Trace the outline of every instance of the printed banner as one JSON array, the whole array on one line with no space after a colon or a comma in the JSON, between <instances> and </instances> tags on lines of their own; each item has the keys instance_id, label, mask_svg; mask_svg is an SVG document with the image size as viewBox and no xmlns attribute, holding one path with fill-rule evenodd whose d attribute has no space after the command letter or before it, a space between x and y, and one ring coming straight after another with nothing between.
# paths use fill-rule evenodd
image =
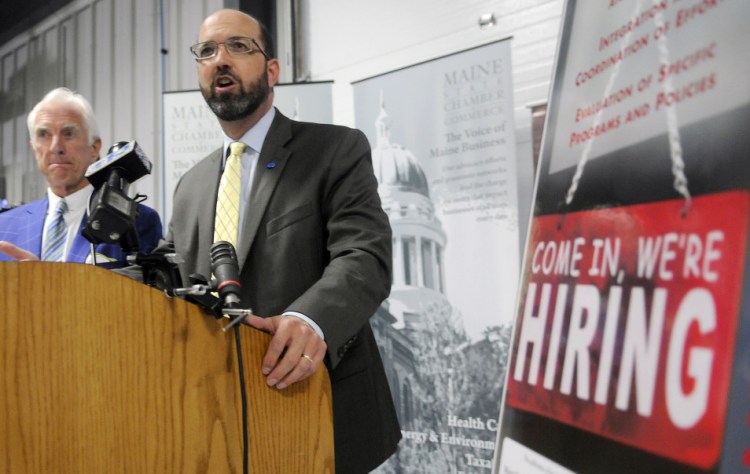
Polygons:
<instances>
[{"instance_id":1,"label":"printed banner","mask_svg":"<svg viewBox=\"0 0 750 474\"><path fill-rule=\"evenodd\" d=\"M596 157L668 132L671 127L685 127L711 116L725 113L750 100L750 89L744 81L736 80L750 74L746 44L747 34L737 23L736 15L747 14L747 3L740 0L604 0L596 2L579 1L571 27L567 60L558 80L565 84L566 93L558 96L560 120L556 128L550 157L550 172L578 164L582 151ZM664 119L665 115L679 106L679 124Z\"/></svg>"},{"instance_id":2,"label":"printed banner","mask_svg":"<svg viewBox=\"0 0 750 474\"><path fill-rule=\"evenodd\" d=\"M168 225L172 210L172 197L174 189L181 176L197 162L222 145L223 141L222 131L216 118L198 90L165 92L162 97L164 118L162 185L163 194L162 198L163 206L161 214L164 225ZM318 83L280 84L274 87L274 105L285 115L295 120L323 123L332 123L332 83L328 82Z\"/></svg>"},{"instance_id":3,"label":"printed banner","mask_svg":"<svg viewBox=\"0 0 750 474\"><path fill-rule=\"evenodd\" d=\"M378 472L476 472L490 469L495 446L499 406L518 281L519 249L515 147L509 41L501 41L354 83L356 125L369 137L380 194L394 233L394 273L391 294L372 321L398 411L403 437L396 455Z\"/></svg>"},{"instance_id":4,"label":"printed banner","mask_svg":"<svg viewBox=\"0 0 750 474\"><path fill-rule=\"evenodd\" d=\"M536 218L532 224L526 268L528 285L522 297L523 311L516 328L513 358L507 389L506 403L705 470L717 463L721 449L736 332L750 208L749 193L738 191L696 198L686 216L681 200Z\"/></svg>"},{"instance_id":5,"label":"printed banner","mask_svg":"<svg viewBox=\"0 0 750 474\"><path fill-rule=\"evenodd\" d=\"M750 224L750 133L750 87L740 79L750 75L750 33L745 24L750 15L750 2L739 0L567 0L540 157L532 223L524 257L506 387L493 472L556 473L571 472L728 474L750 470L750 377L750 297L748 293L748 228Z\"/></svg>"}]
</instances>

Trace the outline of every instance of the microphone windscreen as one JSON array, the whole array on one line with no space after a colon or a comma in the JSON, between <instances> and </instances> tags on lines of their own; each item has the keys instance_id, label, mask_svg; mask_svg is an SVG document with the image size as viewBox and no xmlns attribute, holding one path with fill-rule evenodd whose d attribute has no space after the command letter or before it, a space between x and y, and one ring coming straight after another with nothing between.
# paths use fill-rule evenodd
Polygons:
<instances>
[{"instance_id":1,"label":"microphone windscreen","mask_svg":"<svg viewBox=\"0 0 750 474\"><path fill-rule=\"evenodd\" d=\"M85 176L92 185L97 189L103 185L107 180L111 170L116 169L120 170L120 176L131 183L151 172L152 166L150 160L146 157L141 148L134 140L118 147L113 147L113 150L104 158L95 162L88 167Z\"/></svg>"},{"instance_id":2,"label":"microphone windscreen","mask_svg":"<svg viewBox=\"0 0 750 474\"><path fill-rule=\"evenodd\" d=\"M211 268L216 281L216 290L223 301L227 301L227 296L234 295L239 302L241 286L239 280L239 267L235 248L231 243L224 241L218 241L213 244L210 249L210 254Z\"/></svg>"}]
</instances>

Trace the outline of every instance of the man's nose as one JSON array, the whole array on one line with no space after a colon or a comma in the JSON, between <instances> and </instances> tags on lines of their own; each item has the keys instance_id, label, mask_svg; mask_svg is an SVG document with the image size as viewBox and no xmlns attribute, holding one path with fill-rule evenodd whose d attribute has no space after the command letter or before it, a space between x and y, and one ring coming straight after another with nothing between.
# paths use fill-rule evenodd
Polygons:
<instances>
[{"instance_id":1,"label":"man's nose","mask_svg":"<svg viewBox=\"0 0 750 474\"><path fill-rule=\"evenodd\" d=\"M50 151L56 154L63 154L65 151L64 143L61 136L55 133L52 137L50 147Z\"/></svg>"},{"instance_id":2,"label":"man's nose","mask_svg":"<svg viewBox=\"0 0 750 474\"><path fill-rule=\"evenodd\" d=\"M218 43L217 48L216 55L209 60L214 61L217 65L224 65L228 64L228 59L232 56L227 49L225 43Z\"/></svg>"}]
</instances>

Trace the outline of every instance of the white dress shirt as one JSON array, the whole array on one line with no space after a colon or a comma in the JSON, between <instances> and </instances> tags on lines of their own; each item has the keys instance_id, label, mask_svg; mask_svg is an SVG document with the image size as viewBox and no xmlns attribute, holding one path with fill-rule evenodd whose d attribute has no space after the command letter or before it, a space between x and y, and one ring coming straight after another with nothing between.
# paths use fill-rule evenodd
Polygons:
<instances>
[{"instance_id":1,"label":"white dress shirt","mask_svg":"<svg viewBox=\"0 0 750 474\"><path fill-rule=\"evenodd\" d=\"M68 206L68 210L63 216L66 227L66 231L65 242L63 250L63 261L67 262L69 252L78 233L82 220L86 213L90 197L94 189L92 185L87 186L69 195L64 198ZM59 203L63 198L58 196L48 188L47 192L49 203L43 229L42 244L43 249L47 238L47 230L51 220L55 217L54 211Z\"/></svg>"}]
</instances>

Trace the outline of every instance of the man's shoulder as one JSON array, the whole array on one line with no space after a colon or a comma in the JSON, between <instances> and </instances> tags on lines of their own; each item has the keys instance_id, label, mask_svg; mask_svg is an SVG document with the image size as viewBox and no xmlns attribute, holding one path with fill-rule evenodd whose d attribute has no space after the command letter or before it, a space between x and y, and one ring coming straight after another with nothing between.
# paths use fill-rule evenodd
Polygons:
<instances>
[{"instance_id":1,"label":"man's shoulder","mask_svg":"<svg viewBox=\"0 0 750 474\"><path fill-rule=\"evenodd\" d=\"M151 218L156 217L154 218L160 219L158 212L153 208L149 206L142 203L138 203L139 214Z\"/></svg>"},{"instance_id":2,"label":"man's shoulder","mask_svg":"<svg viewBox=\"0 0 750 474\"><path fill-rule=\"evenodd\" d=\"M0 214L0 220L22 218L28 218L29 214L32 214L36 211L43 207L45 199L41 199L35 201L29 202L12 208L1 213Z\"/></svg>"},{"instance_id":3,"label":"man's shoulder","mask_svg":"<svg viewBox=\"0 0 750 474\"><path fill-rule=\"evenodd\" d=\"M269 131L270 136L278 134L284 135L290 130L293 136L297 136L300 134L331 134L335 135L358 134L362 133L360 130L342 125L335 124L295 120L288 117L282 113L277 109L276 115Z\"/></svg>"},{"instance_id":4,"label":"man's shoulder","mask_svg":"<svg viewBox=\"0 0 750 474\"><path fill-rule=\"evenodd\" d=\"M361 130L341 125L311 122L303 122L291 121L289 140L285 145L295 147L312 147L317 149L319 147L328 150L332 147L337 148L342 145L347 148L349 144L358 144L354 146L369 146L369 142L364 134Z\"/></svg>"},{"instance_id":5,"label":"man's shoulder","mask_svg":"<svg viewBox=\"0 0 750 474\"><path fill-rule=\"evenodd\" d=\"M26 249L32 247L29 243L29 238L33 239L37 236L41 237L41 233L45 217L46 207L45 200L38 200L21 205L0 213L0 240L6 241Z\"/></svg>"},{"instance_id":6,"label":"man's shoulder","mask_svg":"<svg viewBox=\"0 0 750 474\"><path fill-rule=\"evenodd\" d=\"M337 134L362 133L357 129L346 126L337 124L313 122L289 120L293 129L298 131L303 130L311 130L311 131Z\"/></svg>"},{"instance_id":7,"label":"man's shoulder","mask_svg":"<svg viewBox=\"0 0 750 474\"><path fill-rule=\"evenodd\" d=\"M206 174L210 168L217 169L215 165L220 164L222 156L222 147L218 147L193 165L185 172L183 176L196 176L199 178L205 178Z\"/></svg>"}]
</instances>

